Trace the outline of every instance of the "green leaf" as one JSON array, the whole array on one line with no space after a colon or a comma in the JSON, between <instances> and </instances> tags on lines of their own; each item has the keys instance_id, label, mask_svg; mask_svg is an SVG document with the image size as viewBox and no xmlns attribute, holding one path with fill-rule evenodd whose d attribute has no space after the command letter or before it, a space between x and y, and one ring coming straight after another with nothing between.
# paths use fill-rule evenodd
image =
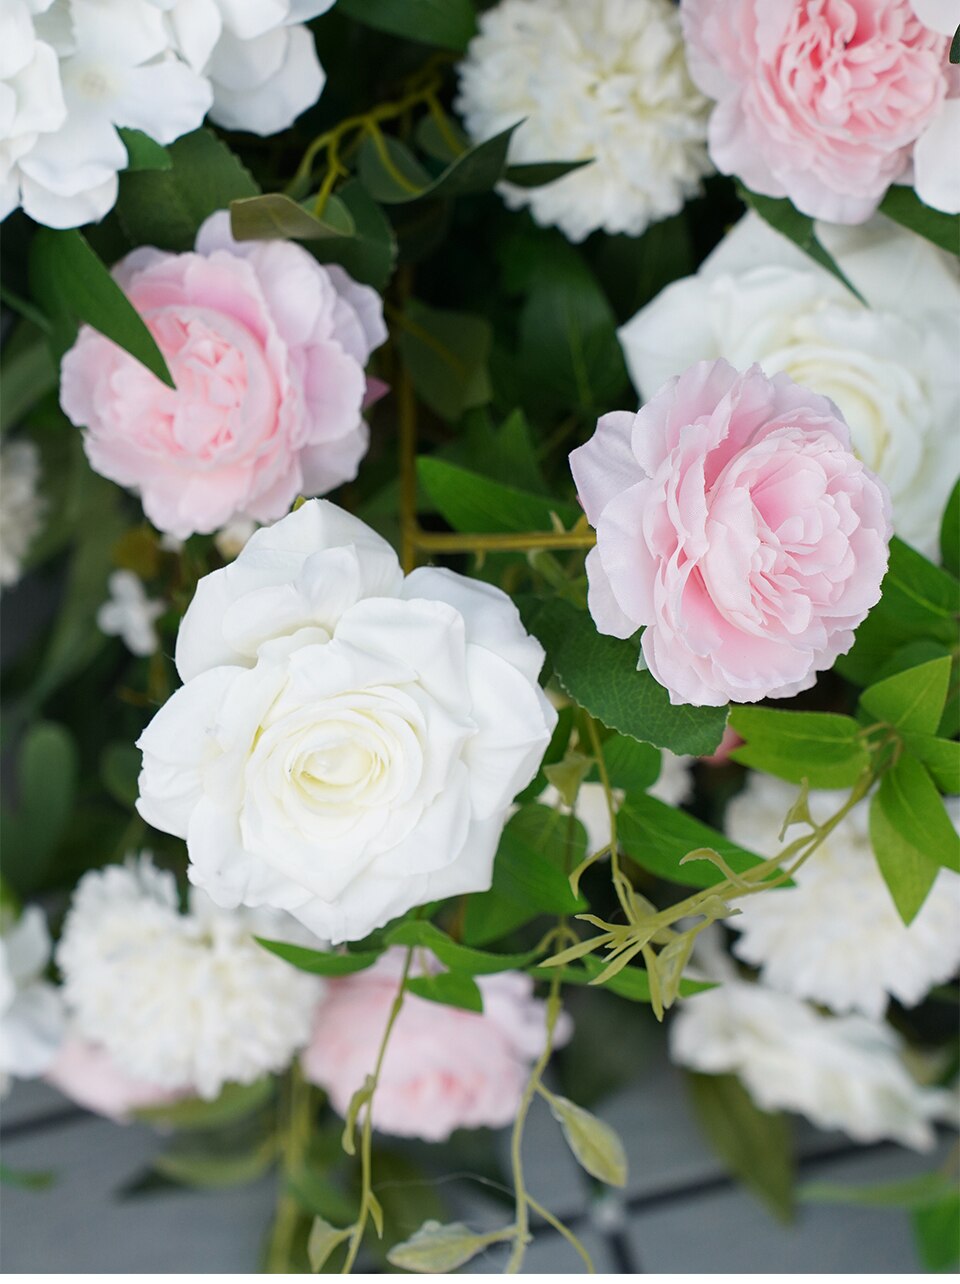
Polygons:
<instances>
[{"instance_id":1,"label":"green leaf","mask_svg":"<svg viewBox=\"0 0 960 1284\"><path fill-rule=\"evenodd\" d=\"M4 814L3 828L4 874L19 891L30 890L41 881L66 830L74 807L80 763L78 750L69 729L55 723L41 721L33 724L23 739L18 762L18 807L15 815Z\"/></svg>"},{"instance_id":2,"label":"green leaf","mask_svg":"<svg viewBox=\"0 0 960 1284\"><path fill-rule=\"evenodd\" d=\"M34 342L24 347L13 356L8 357L5 349L2 370L2 398L0 402L0 434L6 434L9 429L17 425L44 396L58 385L58 372L51 357L49 344L39 335Z\"/></svg>"},{"instance_id":3,"label":"green leaf","mask_svg":"<svg viewBox=\"0 0 960 1284\"><path fill-rule=\"evenodd\" d=\"M525 623L543 644L562 688L579 704L611 729L680 754L711 754L717 747L725 729L727 709L671 704L667 691L646 670L638 672L639 638L622 641L598 633L590 616L558 598L542 603Z\"/></svg>"},{"instance_id":4,"label":"green leaf","mask_svg":"<svg viewBox=\"0 0 960 1284\"><path fill-rule=\"evenodd\" d=\"M884 774L870 805L870 837L879 867L902 920L908 925L919 911L942 865L960 870L960 842L936 789L925 768L908 754L903 754L893 767Z\"/></svg>"},{"instance_id":5,"label":"green leaf","mask_svg":"<svg viewBox=\"0 0 960 1284\"><path fill-rule=\"evenodd\" d=\"M381 208L370 196L358 180L351 180L338 189L336 198L353 221L354 231L350 237L330 237L309 242L309 249L320 263L338 263L357 281L369 285L382 293L393 272L397 255L397 241L392 227Z\"/></svg>"},{"instance_id":6,"label":"green leaf","mask_svg":"<svg viewBox=\"0 0 960 1284\"><path fill-rule=\"evenodd\" d=\"M173 162L167 149L145 133L135 129L119 128L118 132L127 151L128 159L126 171L155 170L165 170L172 167Z\"/></svg>"},{"instance_id":7,"label":"green leaf","mask_svg":"<svg viewBox=\"0 0 960 1284\"><path fill-rule=\"evenodd\" d=\"M960 743L931 735L919 734L908 734L904 736L905 744L910 753L924 764L939 789L947 795L960 794Z\"/></svg>"},{"instance_id":8,"label":"green leaf","mask_svg":"<svg viewBox=\"0 0 960 1284\"><path fill-rule=\"evenodd\" d=\"M503 175L504 180L516 186L524 188L535 188L547 185L583 167L594 163L593 157L578 160L523 163L508 166Z\"/></svg>"},{"instance_id":9,"label":"green leaf","mask_svg":"<svg viewBox=\"0 0 960 1284\"><path fill-rule=\"evenodd\" d=\"M812 788L836 789L853 786L869 764L869 756L858 737L862 729L854 719L835 714L794 712L755 706L732 706L730 713L730 726L747 742L730 753L735 761L800 785L805 777Z\"/></svg>"},{"instance_id":10,"label":"green leaf","mask_svg":"<svg viewBox=\"0 0 960 1284\"><path fill-rule=\"evenodd\" d=\"M644 968L628 966L603 982L602 989L634 1002L651 1003L651 990L649 976ZM575 966L564 966L560 970L563 983L581 986L593 986L607 967L605 959L594 955L587 955ZM677 992L682 998L713 988L713 983L683 979ZM529 969L531 974L539 979L550 980L555 976L556 969L544 967Z\"/></svg>"},{"instance_id":11,"label":"green leaf","mask_svg":"<svg viewBox=\"0 0 960 1284\"><path fill-rule=\"evenodd\" d=\"M638 866L673 882L698 888L712 887L725 878L720 870L706 860L680 864L681 859L689 852L704 848L715 850L736 873L744 873L763 859L743 849L709 826L645 793L634 792L627 795L618 813L618 834L622 848Z\"/></svg>"},{"instance_id":12,"label":"green leaf","mask_svg":"<svg viewBox=\"0 0 960 1284\"><path fill-rule=\"evenodd\" d=\"M452 1272L491 1245L509 1239L512 1234L512 1227L484 1234L474 1234L462 1223L441 1224L432 1220L424 1223L410 1239L393 1247L387 1256L389 1263L398 1268L412 1273L445 1274Z\"/></svg>"},{"instance_id":13,"label":"green leaf","mask_svg":"<svg viewBox=\"0 0 960 1284\"><path fill-rule=\"evenodd\" d=\"M960 480L955 485L944 511L940 531L940 547L943 566L955 576L960 575Z\"/></svg>"},{"instance_id":14,"label":"green leaf","mask_svg":"<svg viewBox=\"0 0 960 1284\"><path fill-rule=\"evenodd\" d=\"M307 1255L313 1273L320 1273L330 1256L340 1244L349 1239L352 1233L352 1228L339 1229L332 1226L321 1217L315 1216L307 1241Z\"/></svg>"},{"instance_id":15,"label":"green leaf","mask_svg":"<svg viewBox=\"0 0 960 1284\"><path fill-rule=\"evenodd\" d=\"M551 514L556 514L568 528L574 525L580 516L580 510L572 504L535 494L493 480L433 456L423 456L417 459L417 475L430 500L451 527L458 531L485 533L490 532L517 532L533 530L552 531Z\"/></svg>"},{"instance_id":16,"label":"green leaf","mask_svg":"<svg viewBox=\"0 0 960 1284\"><path fill-rule=\"evenodd\" d=\"M647 789L658 780L662 767L662 754L653 746L622 734L614 734L604 741L602 747L605 767L612 786L627 791Z\"/></svg>"},{"instance_id":17,"label":"green leaf","mask_svg":"<svg viewBox=\"0 0 960 1284\"><path fill-rule=\"evenodd\" d=\"M226 1188L250 1183L264 1174L275 1160L276 1146L272 1137L252 1150L236 1154L181 1153L175 1150L158 1155L153 1161L154 1170L180 1184L200 1188Z\"/></svg>"},{"instance_id":18,"label":"green leaf","mask_svg":"<svg viewBox=\"0 0 960 1284\"><path fill-rule=\"evenodd\" d=\"M937 730L946 704L952 662L946 656L901 672L873 685L862 693L861 704L872 717L892 725L902 732L934 734Z\"/></svg>"},{"instance_id":19,"label":"green leaf","mask_svg":"<svg viewBox=\"0 0 960 1284\"><path fill-rule=\"evenodd\" d=\"M960 27L959 25L953 36L950 47L949 54L949 62L955 65L960 63Z\"/></svg>"},{"instance_id":20,"label":"green leaf","mask_svg":"<svg viewBox=\"0 0 960 1284\"><path fill-rule=\"evenodd\" d=\"M491 329L488 322L476 316L435 309L415 300L409 300L395 338L418 395L442 418L455 423L468 408L486 403L491 395L487 365L491 342Z\"/></svg>"},{"instance_id":21,"label":"green leaf","mask_svg":"<svg viewBox=\"0 0 960 1284\"><path fill-rule=\"evenodd\" d=\"M592 1176L607 1184L619 1187L625 1186L628 1174L627 1156L620 1138L613 1128L570 1100L550 1093L547 1099L552 1114L560 1124L565 1138L577 1162Z\"/></svg>"},{"instance_id":22,"label":"green leaf","mask_svg":"<svg viewBox=\"0 0 960 1284\"><path fill-rule=\"evenodd\" d=\"M274 1095L274 1082L269 1076L248 1084L227 1084L216 1099L212 1101L196 1098L176 1102L170 1105L138 1109L134 1113L138 1119L155 1127L180 1131L198 1131L219 1128L247 1117L265 1105Z\"/></svg>"},{"instance_id":23,"label":"green leaf","mask_svg":"<svg viewBox=\"0 0 960 1284\"><path fill-rule=\"evenodd\" d=\"M400 923L387 932L385 939L386 945L419 946L429 949L447 967L469 975L486 975L511 970L523 970L538 957L539 951L509 954L496 954L468 947L454 941L437 926L427 921L411 919Z\"/></svg>"},{"instance_id":24,"label":"green leaf","mask_svg":"<svg viewBox=\"0 0 960 1284\"><path fill-rule=\"evenodd\" d=\"M794 243L811 258L837 278L858 299L866 305L864 298L849 280L831 255L820 242L816 235L814 219L800 212L788 199L779 199L755 193L738 183L738 192L742 200L779 233Z\"/></svg>"},{"instance_id":25,"label":"green leaf","mask_svg":"<svg viewBox=\"0 0 960 1284\"><path fill-rule=\"evenodd\" d=\"M439 176L432 178L406 146L392 136L366 137L358 153L358 175L373 198L387 204L401 204L426 199L445 199L490 191L503 175L510 139L519 124L515 124L484 142L469 147L455 158Z\"/></svg>"},{"instance_id":26,"label":"green leaf","mask_svg":"<svg viewBox=\"0 0 960 1284\"><path fill-rule=\"evenodd\" d=\"M956 1189L938 1203L914 1211L912 1218L918 1253L924 1270L930 1272L955 1272L960 1265L960 1194Z\"/></svg>"},{"instance_id":27,"label":"green leaf","mask_svg":"<svg viewBox=\"0 0 960 1284\"><path fill-rule=\"evenodd\" d=\"M335 196L328 197L322 218L314 214L312 210L281 193L268 193L231 201L230 218L232 235L239 241L281 239L318 240L334 237L351 237L355 231L355 223L346 206Z\"/></svg>"},{"instance_id":28,"label":"green leaf","mask_svg":"<svg viewBox=\"0 0 960 1284\"><path fill-rule=\"evenodd\" d=\"M784 1115L765 1112L756 1105L747 1090L735 1076L690 1074L687 1078L695 1110L708 1139L726 1166L784 1222L791 1221L793 1213L793 1164L790 1126Z\"/></svg>"},{"instance_id":29,"label":"green leaf","mask_svg":"<svg viewBox=\"0 0 960 1284\"><path fill-rule=\"evenodd\" d=\"M256 937L258 943L272 953L301 970L317 975L330 976L342 976L361 971L373 965L380 956L381 951L368 951L352 953L338 953L315 950L293 944Z\"/></svg>"},{"instance_id":30,"label":"green leaf","mask_svg":"<svg viewBox=\"0 0 960 1284\"><path fill-rule=\"evenodd\" d=\"M4 1163L0 1163L0 1184L8 1185L26 1190L41 1190L49 1188L56 1180L56 1173L49 1171L25 1171L11 1168Z\"/></svg>"},{"instance_id":31,"label":"green leaf","mask_svg":"<svg viewBox=\"0 0 960 1284\"><path fill-rule=\"evenodd\" d=\"M75 229L57 231L44 227L37 230L31 246L30 265L31 282L34 294L54 323L53 343L61 356L64 339L70 342L77 322L85 322L122 348L171 388L174 384L162 354L144 321L81 233Z\"/></svg>"},{"instance_id":32,"label":"green leaf","mask_svg":"<svg viewBox=\"0 0 960 1284\"><path fill-rule=\"evenodd\" d=\"M879 206L879 212L899 223L954 255L960 254L960 216L945 213L935 210L921 202L912 188L893 184Z\"/></svg>"},{"instance_id":33,"label":"green leaf","mask_svg":"<svg viewBox=\"0 0 960 1284\"><path fill-rule=\"evenodd\" d=\"M800 1202L836 1204L863 1207L918 1209L940 1203L953 1190L954 1184L949 1177L939 1172L931 1172L892 1182L853 1186L828 1182L810 1182L799 1188L797 1195Z\"/></svg>"},{"instance_id":34,"label":"green leaf","mask_svg":"<svg viewBox=\"0 0 960 1284\"><path fill-rule=\"evenodd\" d=\"M413 994L436 1003L447 1005L479 1013L483 1011L483 999L481 991L471 976L461 972L448 971L428 976L415 977L408 979L406 988Z\"/></svg>"},{"instance_id":35,"label":"green leaf","mask_svg":"<svg viewBox=\"0 0 960 1284\"><path fill-rule=\"evenodd\" d=\"M471 0L339 0L338 12L376 29L414 41L462 53L476 30L476 14Z\"/></svg>"},{"instance_id":36,"label":"green leaf","mask_svg":"<svg viewBox=\"0 0 960 1284\"><path fill-rule=\"evenodd\" d=\"M176 140L167 149L171 164L170 169L128 172L121 175L116 215L132 245L151 245L161 249L180 251L192 249L198 229L205 219L214 212L228 208L233 200L254 196L260 192L257 183L230 149L209 129L202 128Z\"/></svg>"}]
</instances>

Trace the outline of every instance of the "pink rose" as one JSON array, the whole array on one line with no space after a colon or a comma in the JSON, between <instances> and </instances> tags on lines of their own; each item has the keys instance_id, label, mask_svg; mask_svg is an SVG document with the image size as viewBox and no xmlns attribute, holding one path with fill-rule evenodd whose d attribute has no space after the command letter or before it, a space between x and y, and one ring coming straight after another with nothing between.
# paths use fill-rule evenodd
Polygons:
<instances>
[{"instance_id":1,"label":"pink rose","mask_svg":"<svg viewBox=\"0 0 960 1284\"><path fill-rule=\"evenodd\" d=\"M75 1036L67 1036L55 1061L45 1076L46 1080L73 1101L87 1109L117 1122L126 1122L135 1110L171 1104L185 1095L132 1077L119 1069L111 1056L105 1049Z\"/></svg>"},{"instance_id":2,"label":"pink rose","mask_svg":"<svg viewBox=\"0 0 960 1284\"><path fill-rule=\"evenodd\" d=\"M711 705L791 696L813 685L816 671L828 667L853 644L853 631L879 598L891 532L889 497L885 486L852 454L847 426L834 403L799 386L783 373L768 379L756 365L742 375L720 359L697 364L669 382L637 413L617 412L601 417L592 440L571 453L571 467L586 514L597 532L597 545L587 556L590 612L600 632L626 639L643 625L642 655L651 673L670 693L671 702Z\"/></svg>"},{"instance_id":3,"label":"pink rose","mask_svg":"<svg viewBox=\"0 0 960 1284\"><path fill-rule=\"evenodd\" d=\"M910 174L912 146L939 113L947 93L947 37L922 24L909 0L680 0L690 74L699 88L717 102L709 123L709 152L719 171L739 176L752 190L774 197L787 197L807 215L839 223L861 223L873 213L890 184Z\"/></svg>"},{"instance_id":4,"label":"pink rose","mask_svg":"<svg viewBox=\"0 0 960 1284\"><path fill-rule=\"evenodd\" d=\"M72 422L86 427L84 446L93 469L141 493L144 511L157 528L178 537L211 532L242 516L268 523L284 515L298 494L319 495L354 477L369 440L361 412L367 391L364 368L371 351L386 339L380 297L338 267L321 267L303 247L287 242L234 242L226 212L217 212L200 227L194 253L171 254L147 247L134 251L115 266L114 275L153 333L178 387L173 391L102 335L85 326L61 365L61 405Z\"/></svg>"},{"instance_id":5,"label":"pink rose","mask_svg":"<svg viewBox=\"0 0 960 1284\"><path fill-rule=\"evenodd\" d=\"M533 1062L544 1049L546 1004L532 997L533 981L525 974L512 972L476 978L485 1002L482 1014L433 1003L408 993L391 1034L373 1106L373 1124L381 1132L443 1142L456 1128L503 1127L513 1120ZM368 970L330 982L319 1009L312 1041L301 1057L305 1076L326 1090L334 1109L345 1115L352 1096L372 1071L400 979L405 950L393 948ZM567 1014L561 1014L554 1044L567 1040L571 1027ZM436 970L436 960L418 950L419 970Z\"/></svg>"}]
</instances>

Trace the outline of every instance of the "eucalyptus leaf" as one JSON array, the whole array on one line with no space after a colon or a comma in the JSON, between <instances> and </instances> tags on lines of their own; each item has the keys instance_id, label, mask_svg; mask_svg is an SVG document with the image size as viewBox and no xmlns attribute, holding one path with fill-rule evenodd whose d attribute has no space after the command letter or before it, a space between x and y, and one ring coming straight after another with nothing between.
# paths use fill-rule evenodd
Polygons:
<instances>
[{"instance_id":1,"label":"eucalyptus leaf","mask_svg":"<svg viewBox=\"0 0 960 1284\"><path fill-rule=\"evenodd\" d=\"M338 12L376 29L414 41L437 46L460 53L464 51L467 44L476 31L476 15L472 0L339 0Z\"/></svg>"},{"instance_id":2,"label":"eucalyptus leaf","mask_svg":"<svg viewBox=\"0 0 960 1284\"><path fill-rule=\"evenodd\" d=\"M232 201L230 207L231 232L237 241L277 239L318 240L334 237L351 237L356 229L354 219L342 201L335 196L327 197L322 218L282 193L266 193Z\"/></svg>"},{"instance_id":3,"label":"eucalyptus leaf","mask_svg":"<svg viewBox=\"0 0 960 1284\"><path fill-rule=\"evenodd\" d=\"M456 156L438 177L432 179L409 150L397 140L387 136L375 140L368 136L361 147L358 157L358 172L361 180L375 198L389 204L398 204L427 199L445 199L490 191L504 173L510 140L518 125L514 124L500 133L480 143L471 146Z\"/></svg>"},{"instance_id":4,"label":"eucalyptus leaf","mask_svg":"<svg viewBox=\"0 0 960 1284\"><path fill-rule=\"evenodd\" d=\"M577 1162L592 1176L607 1184L619 1187L625 1186L628 1174L628 1161L621 1139L611 1126L568 1099L550 1093L547 1098L551 1113L560 1124L565 1138Z\"/></svg>"},{"instance_id":5,"label":"eucalyptus leaf","mask_svg":"<svg viewBox=\"0 0 960 1284\"><path fill-rule=\"evenodd\" d=\"M321 1272L329 1258L339 1245L349 1239L352 1233L352 1228L339 1229L332 1226L321 1217L316 1215L312 1223L307 1242L307 1254L311 1269L315 1273Z\"/></svg>"}]
</instances>

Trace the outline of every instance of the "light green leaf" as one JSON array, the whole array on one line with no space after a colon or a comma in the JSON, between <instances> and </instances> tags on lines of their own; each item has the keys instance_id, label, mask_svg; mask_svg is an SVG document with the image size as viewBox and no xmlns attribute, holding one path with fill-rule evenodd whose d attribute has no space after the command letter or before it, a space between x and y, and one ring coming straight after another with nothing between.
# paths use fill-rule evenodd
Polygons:
<instances>
[{"instance_id":1,"label":"light green leaf","mask_svg":"<svg viewBox=\"0 0 960 1284\"><path fill-rule=\"evenodd\" d=\"M332 237L351 237L355 231L355 224L352 216L342 201L335 196L328 197L322 218L317 216L304 204L300 204L282 193L267 193L231 201L230 208L231 232L238 241L278 239L319 240Z\"/></svg>"},{"instance_id":2,"label":"light green leaf","mask_svg":"<svg viewBox=\"0 0 960 1284\"><path fill-rule=\"evenodd\" d=\"M35 234L30 251L30 275L34 295L54 324L53 341L59 355L70 342L77 322L85 322L122 348L171 388L174 384L162 354L144 321L79 230L73 229L57 231L42 226Z\"/></svg>"},{"instance_id":3,"label":"light green leaf","mask_svg":"<svg viewBox=\"0 0 960 1284\"><path fill-rule=\"evenodd\" d=\"M491 330L488 322L476 316L436 309L414 300L409 300L395 338L418 394L437 414L451 422L457 421L466 410L489 401L491 393L487 364L491 345Z\"/></svg>"},{"instance_id":4,"label":"light green leaf","mask_svg":"<svg viewBox=\"0 0 960 1284\"><path fill-rule=\"evenodd\" d=\"M731 757L738 762L799 785L805 777L812 788L836 789L853 786L869 764L869 756L858 737L862 729L854 719L835 714L795 712L755 706L732 706L730 713L730 726L747 742L732 752Z\"/></svg>"},{"instance_id":5,"label":"light green leaf","mask_svg":"<svg viewBox=\"0 0 960 1284\"><path fill-rule=\"evenodd\" d=\"M960 870L960 842L936 789L925 768L908 754L903 754L893 767L884 774L870 805L870 837L880 870L903 921L909 924L919 911L942 865Z\"/></svg>"},{"instance_id":6,"label":"light green leaf","mask_svg":"<svg viewBox=\"0 0 960 1284\"><path fill-rule=\"evenodd\" d=\"M334 1227L317 1215L312 1224L307 1243L307 1255L313 1273L320 1273L330 1256L340 1244L349 1239L352 1233L352 1228L340 1229Z\"/></svg>"},{"instance_id":7,"label":"light green leaf","mask_svg":"<svg viewBox=\"0 0 960 1284\"><path fill-rule=\"evenodd\" d=\"M897 674L873 685L862 693L861 704L872 717L892 725L901 732L934 734L939 726L947 698L951 667L951 660L945 656Z\"/></svg>"},{"instance_id":8,"label":"light green leaf","mask_svg":"<svg viewBox=\"0 0 960 1284\"><path fill-rule=\"evenodd\" d=\"M339 0L338 12L376 29L414 41L452 50L461 54L476 30L476 14L471 0Z\"/></svg>"},{"instance_id":9,"label":"light green leaf","mask_svg":"<svg viewBox=\"0 0 960 1284\"><path fill-rule=\"evenodd\" d=\"M550 1109L555 1119L560 1123L565 1139L578 1162L590 1175L607 1184L619 1187L625 1186L628 1174L627 1156L620 1138L611 1126L566 1098L550 1094L547 1098Z\"/></svg>"},{"instance_id":10,"label":"light green leaf","mask_svg":"<svg viewBox=\"0 0 960 1284\"><path fill-rule=\"evenodd\" d=\"M938 1203L913 1211L912 1219L919 1258L926 1272L956 1272L960 1265L960 1190L955 1189Z\"/></svg>"},{"instance_id":11,"label":"light green leaf","mask_svg":"<svg viewBox=\"0 0 960 1284\"><path fill-rule=\"evenodd\" d=\"M164 1176L180 1184L200 1188L226 1188L247 1184L261 1176L270 1168L276 1156L276 1143L271 1137L252 1150L235 1154L169 1151L159 1155L153 1161L153 1168Z\"/></svg>"},{"instance_id":12,"label":"light green leaf","mask_svg":"<svg viewBox=\"0 0 960 1284\"><path fill-rule=\"evenodd\" d=\"M668 693L647 671L638 672L639 638L622 641L598 633L590 615L557 598L535 607L525 623L543 644L561 685L574 700L612 729L677 753L708 754L714 751L722 738L727 713L726 709L671 704Z\"/></svg>"},{"instance_id":13,"label":"light green leaf","mask_svg":"<svg viewBox=\"0 0 960 1284\"><path fill-rule=\"evenodd\" d=\"M410 992L424 999L437 1003L476 1012L483 1012L483 998L479 987L470 975L462 972L447 971L432 975L409 978L406 987Z\"/></svg>"},{"instance_id":14,"label":"light green leaf","mask_svg":"<svg viewBox=\"0 0 960 1284\"><path fill-rule=\"evenodd\" d=\"M618 812L618 831L622 848L638 866L671 881L696 888L712 887L725 878L718 868L704 860L681 865L681 859L691 851L708 848L716 851L737 874L742 874L763 859L743 849L709 826L645 793L630 792Z\"/></svg>"},{"instance_id":15,"label":"light green leaf","mask_svg":"<svg viewBox=\"0 0 960 1284\"><path fill-rule=\"evenodd\" d=\"M255 937L259 944L269 951L299 969L316 975L341 976L361 971L373 965L380 956L380 951L349 952L337 953L330 951L320 951L284 942Z\"/></svg>"},{"instance_id":16,"label":"light green leaf","mask_svg":"<svg viewBox=\"0 0 960 1284\"><path fill-rule=\"evenodd\" d=\"M412 1273L448 1274L472 1259L477 1254L493 1244L510 1239L512 1228L481 1234L472 1233L463 1223L442 1224L432 1220L426 1222L409 1240L393 1247L387 1255L389 1264Z\"/></svg>"},{"instance_id":17,"label":"light green leaf","mask_svg":"<svg viewBox=\"0 0 960 1284\"><path fill-rule=\"evenodd\" d=\"M572 504L535 494L498 482L436 457L426 456L417 459L418 477L430 500L445 519L455 530L480 533L515 532L552 529L551 514L556 514L567 528L574 526L581 512Z\"/></svg>"},{"instance_id":18,"label":"light green leaf","mask_svg":"<svg viewBox=\"0 0 960 1284\"><path fill-rule=\"evenodd\" d=\"M921 734L906 734L903 739L909 752L924 764L939 789L946 795L960 794L960 743L931 735Z\"/></svg>"},{"instance_id":19,"label":"light green leaf","mask_svg":"<svg viewBox=\"0 0 960 1284\"><path fill-rule=\"evenodd\" d=\"M793 1217L793 1163L791 1133L788 1121L783 1115L765 1112L756 1105L747 1090L735 1076L688 1074L687 1078L695 1110L708 1139L728 1168L785 1223Z\"/></svg>"},{"instance_id":20,"label":"light green leaf","mask_svg":"<svg viewBox=\"0 0 960 1284\"><path fill-rule=\"evenodd\" d=\"M469 975L486 975L511 970L522 970L538 957L538 951L500 955L458 944L435 925L423 920L410 919L400 923L388 930L385 939L386 945L421 946L428 949L447 967Z\"/></svg>"},{"instance_id":21,"label":"light green leaf","mask_svg":"<svg viewBox=\"0 0 960 1284\"><path fill-rule=\"evenodd\" d=\"M891 1182L851 1185L820 1181L808 1183L798 1189L797 1195L800 1202L833 1204L868 1207L915 1209L937 1204L953 1191L955 1183L942 1172L930 1172L913 1177Z\"/></svg>"},{"instance_id":22,"label":"light green leaf","mask_svg":"<svg viewBox=\"0 0 960 1284\"><path fill-rule=\"evenodd\" d=\"M350 1156L355 1155L356 1151L355 1135L360 1111L371 1102L376 1088L376 1079L369 1073L360 1087L356 1089L352 1096L345 1116L341 1142L343 1150Z\"/></svg>"}]
</instances>

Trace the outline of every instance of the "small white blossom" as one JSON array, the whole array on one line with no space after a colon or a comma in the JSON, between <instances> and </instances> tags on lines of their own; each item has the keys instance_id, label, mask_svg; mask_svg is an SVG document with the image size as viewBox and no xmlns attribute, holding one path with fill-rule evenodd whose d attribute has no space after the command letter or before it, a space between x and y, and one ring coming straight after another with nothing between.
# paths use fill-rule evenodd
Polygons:
<instances>
[{"instance_id":1,"label":"small white blossom","mask_svg":"<svg viewBox=\"0 0 960 1284\"><path fill-rule=\"evenodd\" d=\"M29 907L14 921L6 912L0 916L0 1095L7 1090L9 1077L33 1078L43 1074L54 1061L63 1037L64 1023L62 1003L55 987L42 979L51 953L50 938L43 912L38 907Z\"/></svg>"},{"instance_id":2,"label":"small white blossom","mask_svg":"<svg viewBox=\"0 0 960 1284\"><path fill-rule=\"evenodd\" d=\"M0 449L0 586L9 587L17 583L21 574L23 559L42 524L45 506L37 491L40 474L40 459L36 445L31 441L25 439L12 442Z\"/></svg>"},{"instance_id":3,"label":"small white blossom","mask_svg":"<svg viewBox=\"0 0 960 1284\"><path fill-rule=\"evenodd\" d=\"M920 911L909 926L903 924L877 866L869 835L869 801L857 805L794 875L795 886L773 889L744 898L729 925L741 934L733 949L739 958L760 968L765 984L840 1012L858 1011L879 1019L891 995L907 1007L921 1002L933 985L947 981L960 967L960 875L942 868ZM785 816L797 796L797 788L757 773L728 809L726 831L734 841L762 855L773 856L782 848L777 836ZM808 799L814 820L825 821L842 803L846 794L813 790ZM955 825L959 821L958 799L948 802ZM792 829L785 837L788 843L802 831Z\"/></svg>"},{"instance_id":4,"label":"small white blossom","mask_svg":"<svg viewBox=\"0 0 960 1284\"><path fill-rule=\"evenodd\" d=\"M64 977L63 990L75 1035L105 1050L121 1072L161 1088L191 1091L213 1099L227 1082L251 1082L264 1073L282 1071L310 1036L315 1004L323 983L283 962L258 945L252 936L292 939L287 916L219 910L201 891L192 890L188 913L179 912L176 884L172 874L158 870L146 853L138 860L86 874L77 886L55 957Z\"/></svg>"},{"instance_id":5,"label":"small white blossom","mask_svg":"<svg viewBox=\"0 0 960 1284\"><path fill-rule=\"evenodd\" d=\"M252 535L258 528L258 523L248 518L238 518L220 529L214 536L214 543L221 556L226 560L232 560L236 558L246 545Z\"/></svg>"},{"instance_id":6,"label":"small white blossom","mask_svg":"<svg viewBox=\"0 0 960 1284\"><path fill-rule=\"evenodd\" d=\"M132 654L143 657L151 655L159 648L159 641L154 622L164 613L166 607L163 601L148 598L141 580L133 571L118 570L111 573L108 581L110 597L97 611L97 624L101 631L109 636L119 636Z\"/></svg>"},{"instance_id":7,"label":"small white blossom","mask_svg":"<svg viewBox=\"0 0 960 1284\"><path fill-rule=\"evenodd\" d=\"M952 1093L918 1084L905 1066L903 1041L887 1024L857 1015L839 1017L823 1015L807 1003L757 984L728 979L716 987L683 1001L669 1031L672 1060L704 1074L737 1074L762 1110L783 1109L803 1114L821 1129L840 1128L861 1144L888 1138L918 1150L930 1150L936 1142L933 1121L955 1116Z\"/></svg>"},{"instance_id":8,"label":"small white blossom","mask_svg":"<svg viewBox=\"0 0 960 1284\"><path fill-rule=\"evenodd\" d=\"M586 160L593 162L550 184L529 190L502 183L501 191L510 208L529 206L538 223L559 226L570 240L579 241L596 229L638 235L652 222L677 213L711 168L706 149L708 103L693 86L687 71L677 8L668 0L503 0L480 17L480 33L471 43L460 69L460 91L456 105L473 140L482 141L523 120L510 142L510 163Z\"/></svg>"}]
</instances>

